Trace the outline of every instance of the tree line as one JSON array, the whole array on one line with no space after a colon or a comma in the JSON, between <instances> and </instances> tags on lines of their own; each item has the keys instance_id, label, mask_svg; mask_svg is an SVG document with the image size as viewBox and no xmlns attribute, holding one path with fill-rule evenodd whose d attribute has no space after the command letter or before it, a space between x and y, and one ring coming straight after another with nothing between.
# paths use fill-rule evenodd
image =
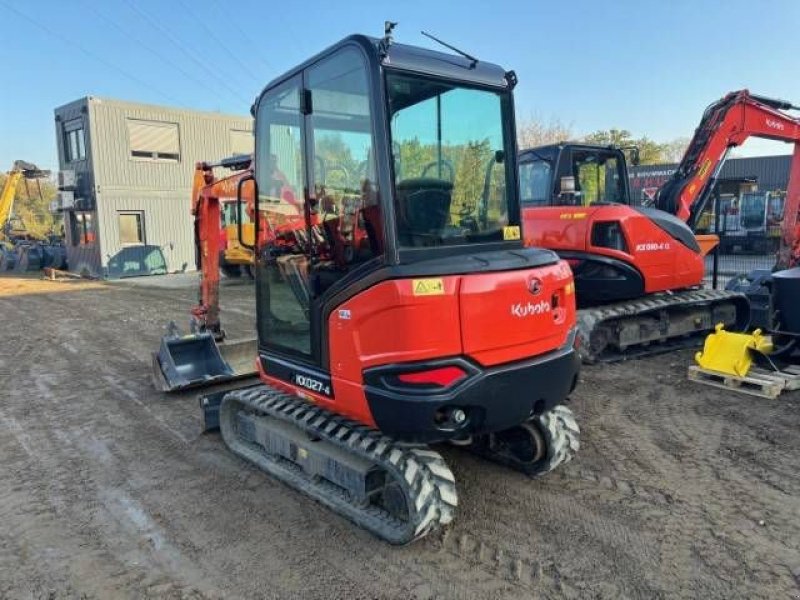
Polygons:
<instances>
[{"instance_id":1,"label":"tree line","mask_svg":"<svg viewBox=\"0 0 800 600\"><path fill-rule=\"evenodd\" d=\"M556 119L547 122L534 118L522 119L518 125L518 142L520 149L568 141L577 141L589 144L627 146L635 146L639 148L640 163L644 165L670 163L676 163L680 161L690 140L686 137L680 137L662 144L644 136L635 139L629 130L613 128L606 130L599 130L581 137L576 137L571 126Z\"/></svg>"}]
</instances>

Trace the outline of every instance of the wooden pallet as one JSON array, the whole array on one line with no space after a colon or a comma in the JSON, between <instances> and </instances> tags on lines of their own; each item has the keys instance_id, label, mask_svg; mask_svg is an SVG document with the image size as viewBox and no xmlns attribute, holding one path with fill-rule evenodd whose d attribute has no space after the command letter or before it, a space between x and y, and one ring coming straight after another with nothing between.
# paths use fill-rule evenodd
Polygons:
<instances>
[{"instance_id":1,"label":"wooden pallet","mask_svg":"<svg viewBox=\"0 0 800 600\"><path fill-rule=\"evenodd\" d=\"M800 389L800 366L791 366L781 371L771 371L756 367L751 368L747 376L742 377L705 369L695 365L688 368L688 379L702 384L771 399L777 398L782 392Z\"/></svg>"}]
</instances>

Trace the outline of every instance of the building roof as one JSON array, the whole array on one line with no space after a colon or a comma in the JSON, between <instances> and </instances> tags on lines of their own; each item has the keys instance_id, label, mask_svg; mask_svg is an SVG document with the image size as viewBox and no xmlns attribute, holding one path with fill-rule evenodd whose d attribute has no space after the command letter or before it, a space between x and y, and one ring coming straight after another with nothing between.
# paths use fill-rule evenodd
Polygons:
<instances>
[{"instance_id":1,"label":"building roof","mask_svg":"<svg viewBox=\"0 0 800 600\"><path fill-rule=\"evenodd\" d=\"M237 115L233 114L210 111L204 111L193 109L164 105L160 105L123 100L114 98L88 95L54 108L56 113L62 110L74 107L75 105L94 104L103 104L116 106L122 108L157 111L158 112L165 112L218 119L243 120L241 119L251 120L252 118L249 114L245 113Z\"/></svg>"}]
</instances>

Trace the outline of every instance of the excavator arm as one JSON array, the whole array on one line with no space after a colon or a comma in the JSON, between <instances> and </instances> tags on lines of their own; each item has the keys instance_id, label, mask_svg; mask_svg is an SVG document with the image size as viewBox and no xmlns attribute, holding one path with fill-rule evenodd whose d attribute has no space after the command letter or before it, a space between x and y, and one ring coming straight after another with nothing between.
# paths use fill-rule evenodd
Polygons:
<instances>
[{"instance_id":1,"label":"excavator arm","mask_svg":"<svg viewBox=\"0 0 800 600\"><path fill-rule=\"evenodd\" d=\"M192 310L193 327L199 331L209 331L216 337L221 339L224 335L220 325L219 312L220 252L222 248L220 241L221 207L220 198L237 198L239 184L243 181L241 194L248 211L252 211L254 204L252 173L248 159L246 166L242 163L243 170L224 178L216 179L213 172L214 166L232 166L223 161L213 164L203 162L197 163L194 174L191 211L194 218L196 253L196 266L201 275L198 303Z\"/></svg>"},{"instance_id":2,"label":"excavator arm","mask_svg":"<svg viewBox=\"0 0 800 600\"><path fill-rule=\"evenodd\" d=\"M40 169L34 164L19 160L13 163L12 169L8 173L1 191L0 192L0 236L4 232L9 221L11 219L16 192L20 182L25 181L27 186L27 180L37 180L49 176L50 172ZM41 187L39 191L41 196Z\"/></svg>"},{"instance_id":3,"label":"excavator arm","mask_svg":"<svg viewBox=\"0 0 800 600\"><path fill-rule=\"evenodd\" d=\"M22 178L22 172L17 170L12 170L6 177L0 196L0 231L4 231L6 225L10 219L13 207L16 190Z\"/></svg>"},{"instance_id":4,"label":"excavator arm","mask_svg":"<svg viewBox=\"0 0 800 600\"><path fill-rule=\"evenodd\" d=\"M778 265L784 267L800 260L800 232L798 228L798 211L800 207L800 119L787 114L783 111L800 108L788 102L754 95L745 90L731 93L708 107L675 173L660 189L656 198L656 207L672 214L685 221L693 229L711 194L717 176L730 149L743 144L750 136L795 143L782 228L782 241Z\"/></svg>"},{"instance_id":5,"label":"excavator arm","mask_svg":"<svg viewBox=\"0 0 800 600\"><path fill-rule=\"evenodd\" d=\"M792 159L781 233L781 243L778 255L777 269L800 266L800 143L796 143Z\"/></svg>"}]
</instances>

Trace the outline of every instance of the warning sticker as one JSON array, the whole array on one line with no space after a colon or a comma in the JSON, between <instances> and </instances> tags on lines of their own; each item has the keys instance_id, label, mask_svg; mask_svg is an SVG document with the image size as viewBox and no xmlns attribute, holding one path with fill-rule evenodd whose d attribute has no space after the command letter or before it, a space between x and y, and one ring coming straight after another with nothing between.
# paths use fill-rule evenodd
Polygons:
<instances>
[{"instance_id":1,"label":"warning sticker","mask_svg":"<svg viewBox=\"0 0 800 600\"><path fill-rule=\"evenodd\" d=\"M416 279L412 280L412 287L413 295L417 296L440 295L444 295L444 288L443 279L439 278L430 278L428 279Z\"/></svg>"},{"instance_id":2,"label":"warning sticker","mask_svg":"<svg viewBox=\"0 0 800 600\"><path fill-rule=\"evenodd\" d=\"M505 241L514 240L519 240L521 236L519 226L503 226L503 237Z\"/></svg>"},{"instance_id":3,"label":"warning sticker","mask_svg":"<svg viewBox=\"0 0 800 600\"><path fill-rule=\"evenodd\" d=\"M711 164L710 159L706 159L701 166L698 173L698 179L704 179L710 168Z\"/></svg>"}]
</instances>

